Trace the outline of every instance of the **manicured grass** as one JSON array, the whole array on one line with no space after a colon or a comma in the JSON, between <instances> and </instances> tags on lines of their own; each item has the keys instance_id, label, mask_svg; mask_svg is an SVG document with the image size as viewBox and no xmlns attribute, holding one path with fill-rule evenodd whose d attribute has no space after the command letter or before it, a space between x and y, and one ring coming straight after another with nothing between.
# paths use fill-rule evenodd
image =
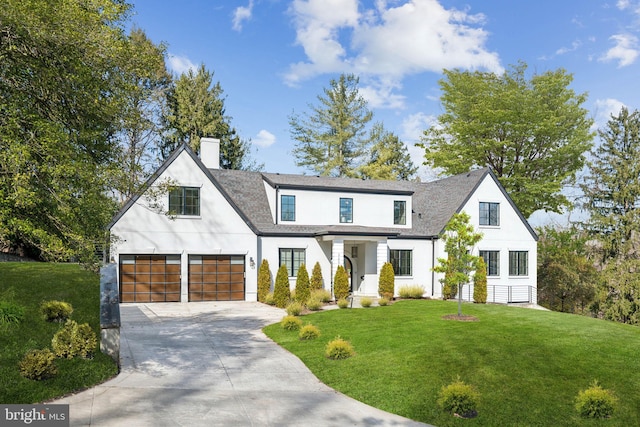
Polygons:
<instances>
[{"instance_id":1,"label":"manicured grass","mask_svg":"<svg viewBox=\"0 0 640 427\"><path fill-rule=\"evenodd\" d=\"M14 302L25 307L25 314L21 324L0 328L0 403L34 403L44 401L86 388L104 381L117 373L117 366L111 358L101 353L97 348L94 359L57 359L58 376L44 381L34 381L23 378L19 372L18 363L27 351L33 349L51 348L51 339L62 324L45 322L41 316L39 308L41 302L48 300L61 300L71 303L74 310L71 318L81 324L87 322L100 338L99 309L99 275L83 270L76 264L28 263L0 263L0 299L10 299Z\"/></svg>"},{"instance_id":2,"label":"manicured grass","mask_svg":"<svg viewBox=\"0 0 640 427\"><path fill-rule=\"evenodd\" d=\"M465 304L462 314L478 317L478 322L462 322L442 319L443 315L457 313L457 302L417 300L397 302L390 306L365 309L330 310L301 317L304 323L316 325L322 334L317 340L299 341L297 331L286 331L277 323L263 329L267 335L300 358L319 379L331 387L368 404L409 418L440 426L640 426L640 328L568 314L502 306ZM458 419L442 412L436 405L437 395L442 386L453 382L458 377L481 392L481 400L478 418ZM593 421L580 418L573 406L578 392L589 387L595 378L605 388L612 390L619 399L619 406L611 419ZM324 348L337 335L353 343L357 356L344 360L330 360L325 357Z\"/></svg>"}]
</instances>

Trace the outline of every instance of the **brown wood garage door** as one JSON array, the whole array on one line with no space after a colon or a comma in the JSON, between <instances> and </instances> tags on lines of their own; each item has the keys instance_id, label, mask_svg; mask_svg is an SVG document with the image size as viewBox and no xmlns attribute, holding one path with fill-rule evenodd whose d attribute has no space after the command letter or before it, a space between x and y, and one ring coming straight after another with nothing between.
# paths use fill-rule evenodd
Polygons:
<instances>
[{"instance_id":1,"label":"brown wood garage door","mask_svg":"<svg viewBox=\"0 0 640 427\"><path fill-rule=\"evenodd\" d=\"M244 256L232 255L189 255L189 301L241 301L245 299L245 265Z\"/></svg>"},{"instance_id":2,"label":"brown wood garage door","mask_svg":"<svg viewBox=\"0 0 640 427\"><path fill-rule=\"evenodd\" d=\"M120 302L180 302L180 278L181 272L180 255L120 255Z\"/></svg>"}]
</instances>

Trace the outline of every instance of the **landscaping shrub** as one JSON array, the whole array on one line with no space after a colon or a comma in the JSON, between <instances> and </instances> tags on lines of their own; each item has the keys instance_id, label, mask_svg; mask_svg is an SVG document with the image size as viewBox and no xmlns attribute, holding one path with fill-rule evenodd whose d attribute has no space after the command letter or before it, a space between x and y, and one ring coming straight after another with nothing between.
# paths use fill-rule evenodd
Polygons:
<instances>
[{"instance_id":1,"label":"landscaping shrub","mask_svg":"<svg viewBox=\"0 0 640 427\"><path fill-rule=\"evenodd\" d=\"M387 298L383 297L382 297L378 299L378 305L381 306L385 306L389 305L389 300Z\"/></svg>"},{"instance_id":2,"label":"landscaping shrub","mask_svg":"<svg viewBox=\"0 0 640 427\"><path fill-rule=\"evenodd\" d=\"M318 328L319 327L314 326L314 325L309 324L304 326L300 329L299 335L299 339L302 340L310 340L318 338L320 336L320 332Z\"/></svg>"},{"instance_id":3,"label":"landscaping shrub","mask_svg":"<svg viewBox=\"0 0 640 427\"><path fill-rule=\"evenodd\" d=\"M307 300L306 304L307 308L312 311L316 311L320 310L323 306L323 303L319 298L315 297L311 297Z\"/></svg>"},{"instance_id":4,"label":"landscaping shrub","mask_svg":"<svg viewBox=\"0 0 640 427\"><path fill-rule=\"evenodd\" d=\"M349 282L347 273L343 265L337 267L334 279L334 294L336 299L341 299L346 298L349 294Z\"/></svg>"},{"instance_id":5,"label":"landscaping shrub","mask_svg":"<svg viewBox=\"0 0 640 427\"><path fill-rule=\"evenodd\" d=\"M392 299L394 296L394 287L395 275L393 269L392 264L388 262L385 262L381 269L379 280L379 295L388 299Z\"/></svg>"},{"instance_id":6,"label":"landscaping shrub","mask_svg":"<svg viewBox=\"0 0 640 427\"><path fill-rule=\"evenodd\" d=\"M316 290L321 290L323 287L323 280L321 267L319 262L316 262L312 271L312 274L310 280L310 289L311 291Z\"/></svg>"},{"instance_id":7,"label":"landscaping shrub","mask_svg":"<svg viewBox=\"0 0 640 427\"><path fill-rule=\"evenodd\" d=\"M268 261L264 259L259 267L257 288L258 296L258 301L266 303L266 298L270 291L271 287L271 274Z\"/></svg>"},{"instance_id":8,"label":"landscaping shrub","mask_svg":"<svg viewBox=\"0 0 640 427\"><path fill-rule=\"evenodd\" d=\"M288 271L285 265L281 265L277 273L276 278L274 289L274 297L275 305L280 308L285 308L289 303L291 298L290 287L288 277Z\"/></svg>"},{"instance_id":9,"label":"landscaping shrub","mask_svg":"<svg viewBox=\"0 0 640 427\"><path fill-rule=\"evenodd\" d=\"M12 302L8 301L0 301L0 326L4 326L12 324L16 324L20 323L23 318L25 309L24 307Z\"/></svg>"},{"instance_id":10,"label":"landscaping shrub","mask_svg":"<svg viewBox=\"0 0 640 427\"><path fill-rule=\"evenodd\" d=\"M286 311L288 315L295 316L299 316L302 312L303 308L302 304L296 301L292 301L286 308Z\"/></svg>"},{"instance_id":11,"label":"landscaping shrub","mask_svg":"<svg viewBox=\"0 0 640 427\"><path fill-rule=\"evenodd\" d=\"M339 299L337 302L338 307L341 309L347 308L349 305L349 301L345 298L341 298L343 299Z\"/></svg>"},{"instance_id":12,"label":"landscaping shrub","mask_svg":"<svg viewBox=\"0 0 640 427\"><path fill-rule=\"evenodd\" d=\"M319 289L311 291L311 298L316 298L323 302L323 303L327 303L331 301L331 294L328 290L322 289Z\"/></svg>"},{"instance_id":13,"label":"landscaping shrub","mask_svg":"<svg viewBox=\"0 0 640 427\"><path fill-rule=\"evenodd\" d=\"M458 290L456 285L452 284L454 276L454 272L450 269L445 272L445 277L441 281L443 285L442 295L443 299L455 299ZM449 267L453 264L451 255L449 255Z\"/></svg>"},{"instance_id":14,"label":"landscaping shrub","mask_svg":"<svg viewBox=\"0 0 640 427\"><path fill-rule=\"evenodd\" d=\"M355 352L351 344L347 341L339 337L338 337L328 343L326 347L325 353L327 358L336 360L341 359L345 359L354 356Z\"/></svg>"},{"instance_id":15,"label":"landscaping shrub","mask_svg":"<svg viewBox=\"0 0 640 427\"><path fill-rule=\"evenodd\" d=\"M296 279L295 292L295 300L302 304L306 303L310 296L310 286L308 273L305 264L301 264L298 270Z\"/></svg>"},{"instance_id":16,"label":"landscaping shrub","mask_svg":"<svg viewBox=\"0 0 640 427\"><path fill-rule=\"evenodd\" d=\"M480 397L479 393L470 385L466 384L458 378L457 380L447 386L443 386L438 396L437 403L444 411L466 417L472 416L476 412Z\"/></svg>"},{"instance_id":17,"label":"landscaping shrub","mask_svg":"<svg viewBox=\"0 0 640 427\"><path fill-rule=\"evenodd\" d=\"M270 292L266 294L264 301L265 304L272 305L272 306L275 305L274 293Z\"/></svg>"},{"instance_id":18,"label":"landscaping shrub","mask_svg":"<svg viewBox=\"0 0 640 427\"><path fill-rule=\"evenodd\" d=\"M360 305L364 308L368 308L372 305L373 301L371 298L367 297L362 297L360 300Z\"/></svg>"},{"instance_id":19,"label":"landscaping shrub","mask_svg":"<svg viewBox=\"0 0 640 427\"><path fill-rule=\"evenodd\" d=\"M398 292L400 297L404 299L421 299L424 294L424 287L417 285L405 285L400 288Z\"/></svg>"},{"instance_id":20,"label":"landscaping shrub","mask_svg":"<svg viewBox=\"0 0 640 427\"><path fill-rule=\"evenodd\" d=\"M71 358L78 356L85 358L91 357L95 350L97 343L97 339L95 334L91 328L87 323L79 325L74 320L67 320L64 326L54 336L52 340L52 347L57 357Z\"/></svg>"},{"instance_id":21,"label":"landscaping shrub","mask_svg":"<svg viewBox=\"0 0 640 427\"><path fill-rule=\"evenodd\" d=\"M603 389L595 380L591 387L585 390L580 391L576 399L576 403L575 407L581 416L589 418L608 418L613 414L617 401L617 399L610 390Z\"/></svg>"},{"instance_id":22,"label":"landscaping shrub","mask_svg":"<svg viewBox=\"0 0 640 427\"><path fill-rule=\"evenodd\" d=\"M479 257L477 265L477 269L473 279L474 283L474 287L473 298L475 303L486 303L487 297L487 273L486 264L483 257Z\"/></svg>"},{"instance_id":23,"label":"landscaping shrub","mask_svg":"<svg viewBox=\"0 0 640 427\"><path fill-rule=\"evenodd\" d=\"M298 317L290 315L286 315L280 322L283 329L288 330L299 330L302 325L302 320Z\"/></svg>"},{"instance_id":24,"label":"landscaping shrub","mask_svg":"<svg viewBox=\"0 0 640 427\"><path fill-rule=\"evenodd\" d=\"M66 302L53 300L51 301L47 301L42 303L40 307L43 317L46 321L53 322L63 322L67 320L71 315L73 311L72 305Z\"/></svg>"},{"instance_id":25,"label":"landscaping shrub","mask_svg":"<svg viewBox=\"0 0 640 427\"><path fill-rule=\"evenodd\" d=\"M50 378L57 374L57 369L55 363L55 356L51 350L47 349L40 350L32 350L26 353L22 360L19 363L20 374L27 379L36 380L42 380Z\"/></svg>"}]
</instances>

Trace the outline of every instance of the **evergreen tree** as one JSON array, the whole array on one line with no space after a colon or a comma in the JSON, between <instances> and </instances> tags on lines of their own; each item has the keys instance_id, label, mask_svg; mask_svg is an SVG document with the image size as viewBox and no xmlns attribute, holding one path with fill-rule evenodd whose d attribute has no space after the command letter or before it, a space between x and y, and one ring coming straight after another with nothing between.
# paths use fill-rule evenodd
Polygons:
<instances>
[{"instance_id":1,"label":"evergreen tree","mask_svg":"<svg viewBox=\"0 0 640 427\"><path fill-rule=\"evenodd\" d=\"M448 258L438 258L439 265L435 266L433 270L440 273L449 273L449 285L457 288L458 300L458 316L462 315L461 307L462 297L462 289L463 285L469 282L469 275L471 271L475 270L479 257L472 255L472 249L482 238L482 233L476 233L472 225L469 222L471 217L465 212L455 213L445 227L444 232L441 237L445 243L445 250L448 254Z\"/></svg>"},{"instance_id":2,"label":"evergreen tree","mask_svg":"<svg viewBox=\"0 0 640 427\"><path fill-rule=\"evenodd\" d=\"M349 288L348 275L343 265L339 265L337 268L334 279L334 294L336 299L338 300L347 298L349 294Z\"/></svg>"},{"instance_id":3,"label":"evergreen tree","mask_svg":"<svg viewBox=\"0 0 640 427\"><path fill-rule=\"evenodd\" d=\"M585 154L590 148L593 135L590 129L593 122L588 116L588 111L582 107L587 98L587 94L576 94L569 86L574 77L561 69L535 75L528 80L525 75L527 64L521 63L500 75L491 72L452 70L444 70L445 78L439 82L442 92L441 101L445 112L438 117L438 124L425 131L421 145L425 150L426 164L451 175L463 173L475 168L489 166L526 218L539 209L560 213L564 207L570 207L571 203L561 191L566 183L572 181L585 163Z\"/></svg>"},{"instance_id":4,"label":"evergreen tree","mask_svg":"<svg viewBox=\"0 0 640 427\"><path fill-rule=\"evenodd\" d=\"M479 257L478 260L476 272L474 276L474 291L473 296L474 302L483 304L486 303L487 297L487 267L482 257Z\"/></svg>"},{"instance_id":5,"label":"evergreen tree","mask_svg":"<svg viewBox=\"0 0 640 427\"><path fill-rule=\"evenodd\" d=\"M305 264L301 264L298 270L296 279L295 296L296 301L306 306L306 304L309 299L310 295L310 285L308 273Z\"/></svg>"},{"instance_id":6,"label":"evergreen tree","mask_svg":"<svg viewBox=\"0 0 640 427\"><path fill-rule=\"evenodd\" d=\"M321 267L319 262L316 262L312 271L312 275L310 281L310 289L313 290L319 290L323 288L323 280Z\"/></svg>"},{"instance_id":7,"label":"evergreen tree","mask_svg":"<svg viewBox=\"0 0 640 427\"><path fill-rule=\"evenodd\" d=\"M258 281L257 286L258 292L257 296L259 302L264 302L268 293L270 292L271 286L271 274L268 261L264 258L258 270Z\"/></svg>"},{"instance_id":8,"label":"evergreen tree","mask_svg":"<svg viewBox=\"0 0 640 427\"><path fill-rule=\"evenodd\" d=\"M414 178L418 169L413 163L406 146L394 133L386 131L381 123L376 123L372 128L369 135L370 140L373 144L366 164L362 165L359 170L359 177L370 179L391 180L409 180Z\"/></svg>"},{"instance_id":9,"label":"evergreen tree","mask_svg":"<svg viewBox=\"0 0 640 427\"><path fill-rule=\"evenodd\" d=\"M458 292L458 288L457 283L454 282L455 277L453 274L453 268L454 264L451 258L451 255L448 255L448 268L443 279L441 279L442 286L442 296L444 300L450 299L454 299Z\"/></svg>"},{"instance_id":10,"label":"evergreen tree","mask_svg":"<svg viewBox=\"0 0 640 427\"><path fill-rule=\"evenodd\" d=\"M379 287L378 292L380 296L388 299L389 300L393 299L395 291L394 289L395 281L395 275L392 264L389 262L385 262L381 268L379 279Z\"/></svg>"},{"instance_id":11,"label":"evergreen tree","mask_svg":"<svg viewBox=\"0 0 640 427\"><path fill-rule=\"evenodd\" d=\"M327 176L350 177L356 176L358 166L368 147L368 140L366 136L366 126L372 118L372 113L368 108L366 100L359 94L358 87L359 79L351 74L342 74L338 80L332 79L329 88L324 88L324 96L318 96L319 106L309 106L311 112L304 115L293 114L289 116L290 132L293 139L297 142L293 151L296 161L296 165L306 168L316 174Z\"/></svg>"},{"instance_id":12,"label":"evergreen tree","mask_svg":"<svg viewBox=\"0 0 640 427\"><path fill-rule=\"evenodd\" d=\"M640 112L634 111L630 113L627 108L622 108L619 114L609 120L605 129L599 131L601 143L592 153L593 160L589 163L589 171L582 188L585 200L583 207L590 215L586 225L588 232L602 243L602 261L631 256L640 259L640 248L634 248L634 238L640 227Z\"/></svg>"},{"instance_id":13,"label":"evergreen tree","mask_svg":"<svg viewBox=\"0 0 640 427\"><path fill-rule=\"evenodd\" d=\"M274 288L274 301L276 306L280 308L284 308L289 304L291 297L289 281L288 276L288 271L287 267L283 263L280 267L277 273Z\"/></svg>"}]
</instances>

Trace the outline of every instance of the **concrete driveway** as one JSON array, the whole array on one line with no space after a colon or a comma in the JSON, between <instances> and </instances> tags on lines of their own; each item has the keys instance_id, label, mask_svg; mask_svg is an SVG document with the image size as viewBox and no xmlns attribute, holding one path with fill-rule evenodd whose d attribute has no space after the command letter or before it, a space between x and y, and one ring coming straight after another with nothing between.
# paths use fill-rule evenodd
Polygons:
<instances>
[{"instance_id":1,"label":"concrete driveway","mask_svg":"<svg viewBox=\"0 0 640 427\"><path fill-rule=\"evenodd\" d=\"M92 389L52 402L70 404L71 426L349 426L426 426L419 423L371 407L339 393L319 382L300 360L267 338L261 331L262 326L281 320L285 311L258 303L242 302L217 303L167 303L122 305L121 353L122 371L113 379Z\"/></svg>"}]
</instances>

